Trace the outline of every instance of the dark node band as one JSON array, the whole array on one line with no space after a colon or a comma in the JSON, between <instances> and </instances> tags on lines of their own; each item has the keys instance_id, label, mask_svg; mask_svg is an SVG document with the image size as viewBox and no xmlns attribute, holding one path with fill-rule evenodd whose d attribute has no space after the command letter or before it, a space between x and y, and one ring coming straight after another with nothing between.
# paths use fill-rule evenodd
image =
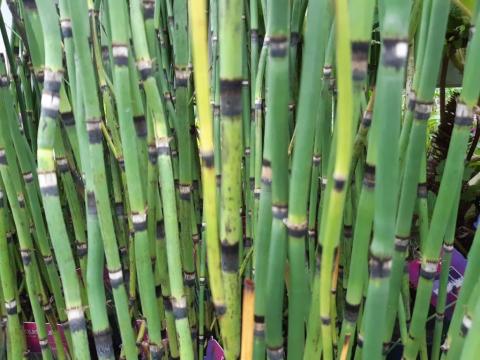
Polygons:
<instances>
[{"instance_id":1,"label":"dark node band","mask_svg":"<svg viewBox=\"0 0 480 360\"><path fill-rule=\"evenodd\" d=\"M254 315L254 336L256 337L263 338L265 334L265 320L264 316L256 315Z\"/></svg>"},{"instance_id":2,"label":"dark node band","mask_svg":"<svg viewBox=\"0 0 480 360\"><path fill-rule=\"evenodd\" d=\"M27 249L22 249L20 252L23 264L25 265L23 266L28 266L31 262L31 250Z\"/></svg>"},{"instance_id":3,"label":"dark node band","mask_svg":"<svg viewBox=\"0 0 480 360\"><path fill-rule=\"evenodd\" d=\"M352 238L353 234L353 227L350 225L344 225L343 229L343 233L345 238Z\"/></svg>"},{"instance_id":4,"label":"dark node band","mask_svg":"<svg viewBox=\"0 0 480 360\"><path fill-rule=\"evenodd\" d=\"M61 21L60 19L61 30L61 34L63 39L71 38L73 34L72 32L72 28L71 19L62 19Z\"/></svg>"},{"instance_id":5,"label":"dark node band","mask_svg":"<svg viewBox=\"0 0 480 360\"><path fill-rule=\"evenodd\" d=\"M211 168L214 167L214 154L213 152L210 152L206 153L202 153L201 156L202 161L203 165L207 168Z\"/></svg>"},{"instance_id":6,"label":"dark node band","mask_svg":"<svg viewBox=\"0 0 480 360\"><path fill-rule=\"evenodd\" d=\"M307 222L306 222L299 224L293 224L286 219L283 220L283 221L287 229L287 234L292 237L301 239L305 237L307 234Z\"/></svg>"},{"instance_id":7,"label":"dark node band","mask_svg":"<svg viewBox=\"0 0 480 360\"><path fill-rule=\"evenodd\" d=\"M58 115L58 108L51 108L43 106L43 104L42 103L41 111L41 115L42 117L46 117L52 119L56 119Z\"/></svg>"},{"instance_id":8,"label":"dark node band","mask_svg":"<svg viewBox=\"0 0 480 360\"><path fill-rule=\"evenodd\" d=\"M334 190L338 192L340 192L344 189L345 183L346 182L345 179L341 178L334 178Z\"/></svg>"},{"instance_id":9,"label":"dark node band","mask_svg":"<svg viewBox=\"0 0 480 360\"><path fill-rule=\"evenodd\" d=\"M25 200L23 194L19 194L17 197L17 200L20 208L25 208Z\"/></svg>"},{"instance_id":10,"label":"dark node band","mask_svg":"<svg viewBox=\"0 0 480 360\"><path fill-rule=\"evenodd\" d=\"M174 318L178 320L178 319L182 319L187 317L188 313L188 311L185 298L182 298L179 300L172 299L172 307Z\"/></svg>"},{"instance_id":11,"label":"dark node band","mask_svg":"<svg viewBox=\"0 0 480 360\"><path fill-rule=\"evenodd\" d=\"M265 321L265 317L260 315L254 315L254 322L256 323L263 324Z\"/></svg>"},{"instance_id":12,"label":"dark node band","mask_svg":"<svg viewBox=\"0 0 480 360\"><path fill-rule=\"evenodd\" d=\"M370 188L371 189L375 187L375 174L376 170L374 165L369 165L371 164L366 163L364 169L364 175L363 184L366 188Z\"/></svg>"},{"instance_id":13,"label":"dark node band","mask_svg":"<svg viewBox=\"0 0 480 360\"><path fill-rule=\"evenodd\" d=\"M91 144L97 144L101 143L102 139L101 122L97 119L93 119L88 121L87 122L86 124L89 142Z\"/></svg>"},{"instance_id":14,"label":"dark node band","mask_svg":"<svg viewBox=\"0 0 480 360\"><path fill-rule=\"evenodd\" d=\"M39 344L42 351L47 349L49 347L48 338L41 338L43 339L39 339Z\"/></svg>"},{"instance_id":15,"label":"dark node band","mask_svg":"<svg viewBox=\"0 0 480 360\"><path fill-rule=\"evenodd\" d=\"M271 185L272 179L272 175L271 162L267 159L264 158L262 161L261 178L261 182L266 185Z\"/></svg>"},{"instance_id":16,"label":"dark node band","mask_svg":"<svg viewBox=\"0 0 480 360\"><path fill-rule=\"evenodd\" d=\"M282 221L287 218L288 214L288 208L286 205L280 204L272 204L272 214L274 218L282 220Z\"/></svg>"},{"instance_id":17,"label":"dark node band","mask_svg":"<svg viewBox=\"0 0 480 360\"><path fill-rule=\"evenodd\" d=\"M139 138L145 138L147 135L147 127L145 117L144 115L133 116L133 120L136 133Z\"/></svg>"},{"instance_id":18,"label":"dark node band","mask_svg":"<svg viewBox=\"0 0 480 360\"><path fill-rule=\"evenodd\" d=\"M160 346L152 344L149 346L149 350L151 357L152 360L159 360L163 358L164 354L164 349L159 347Z\"/></svg>"},{"instance_id":19,"label":"dark node band","mask_svg":"<svg viewBox=\"0 0 480 360\"><path fill-rule=\"evenodd\" d=\"M382 258L371 255L369 263L370 269L370 277L373 279L378 279L385 278L389 276L391 271L391 258Z\"/></svg>"},{"instance_id":20,"label":"dark node band","mask_svg":"<svg viewBox=\"0 0 480 360\"><path fill-rule=\"evenodd\" d=\"M61 113L61 118L62 122L65 127L74 126L75 124L75 119L72 112L64 112L66 113Z\"/></svg>"},{"instance_id":21,"label":"dark node band","mask_svg":"<svg viewBox=\"0 0 480 360\"><path fill-rule=\"evenodd\" d=\"M49 255L43 256L43 258L45 265L49 266L50 265L53 263L53 257L50 253Z\"/></svg>"},{"instance_id":22,"label":"dark node band","mask_svg":"<svg viewBox=\"0 0 480 360\"><path fill-rule=\"evenodd\" d=\"M220 107L222 115L228 117L236 117L241 115L243 110L242 93L242 79L220 79L220 89L221 105Z\"/></svg>"},{"instance_id":23,"label":"dark node band","mask_svg":"<svg viewBox=\"0 0 480 360\"><path fill-rule=\"evenodd\" d=\"M275 360L279 360L284 359L284 349L282 345L281 347L275 348L267 348L267 355L268 359Z\"/></svg>"},{"instance_id":24,"label":"dark node band","mask_svg":"<svg viewBox=\"0 0 480 360\"><path fill-rule=\"evenodd\" d=\"M364 341L363 336L359 333L357 337L357 345L361 348L363 348Z\"/></svg>"},{"instance_id":25,"label":"dark node band","mask_svg":"<svg viewBox=\"0 0 480 360\"><path fill-rule=\"evenodd\" d=\"M93 332L93 335L95 343L95 347L97 354L100 358L110 358L114 356L113 347L112 336L110 328L105 329L105 330L97 332Z\"/></svg>"},{"instance_id":26,"label":"dark node band","mask_svg":"<svg viewBox=\"0 0 480 360\"><path fill-rule=\"evenodd\" d=\"M438 264L436 261L427 261L423 263L422 263L420 271L420 277L421 277L427 280L432 280L436 277Z\"/></svg>"},{"instance_id":27,"label":"dark node band","mask_svg":"<svg viewBox=\"0 0 480 360\"><path fill-rule=\"evenodd\" d=\"M190 77L190 72L186 69L177 69L179 68L175 69L175 84L177 88L186 87L188 86L188 82Z\"/></svg>"},{"instance_id":28,"label":"dark node band","mask_svg":"<svg viewBox=\"0 0 480 360\"><path fill-rule=\"evenodd\" d=\"M117 160L119 165L119 166L122 171L125 171L125 161L123 156L120 157L119 156Z\"/></svg>"},{"instance_id":29,"label":"dark node band","mask_svg":"<svg viewBox=\"0 0 480 360\"><path fill-rule=\"evenodd\" d=\"M269 48L270 52L270 56L274 58L283 57L285 57L287 53L288 47L288 38L285 36L273 36L271 37L270 38L270 44Z\"/></svg>"},{"instance_id":30,"label":"dark node band","mask_svg":"<svg viewBox=\"0 0 480 360\"><path fill-rule=\"evenodd\" d=\"M35 76L37 80L40 84L43 84L44 80L44 73L43 69L38 70L35 74ZM33 68L32 69L33 71Z\"/></svg>"},{"instance_id":31,"label":"dark node band","mask_svg":"<svg viewBox=\"0 0 480 360\"><path fill-rule=\"evenodd\" d=\"M0 149L0 164L3 165L7 165L7 162L6 153L5 149Z\"/></svg>"},{"instance_id":32,"label":"dark node band","mask_svg":"<svg viewBox=\"0 0 480 360\"><path fill-rule=\"evenodd\" d=\"M420 198L427 198L427 192L428 192L427 188L427 184L425 183L420 183L418 184L417 193L417 197Z\"/></svg>"},{"instance_id":33,"label":"dark node band","mask_svg":"<svg viewBox=\"0 0 480 360\"><path fill-rule=\"evenodd\" d=\"M185 286L190 287L194 286L195 284L195 272L188 272L184 271L184 282Z\"/></svg>"},{"instance_id":34,"label":"dark node band","mask_svg":"<svg viewBox=\"0 0 480 360\"><path fill-rule=\"evenodd\" d=\"M158 156L166 155L170 155L170 151L169 140L168 138L161 138L156 140L156 147Z\"/></svg>"},{"instance_id":35,"label":"dark node band","mask_svg":"<svg viewBox=\"0 0 480 360\"><path fill-rule=\"evenodd\" d=\"M462 126L469 127L472 125L473 121L473 113L472 108L465 104L458 101L457 105L455 117L455 125L458 126Z\"/></svg>"},{"instance_id":36,"label":"dark node band","mask_svg":"<svg viewBox=\"0 0 480 360\"><path fill-rule=\"evenodd\" d=\"M97 214L97 209L95 195L93 191L87 191L87 207L88 213L93 215Z\"/></svg>"},{"instance_id":37,"label":"dark node band","mask_svg":"<svg viewBox=\"0 0 480 360\"><path fill-rule=\"evenodd\" d=\"M132 213L132 220L134 232L137 232L146 231L147 227L147 223L146 214L144 213Z\"/></svg>"},{"instance_id":38,"label":"dark node band","mask_svg":"<svg viewBox=\"0 0 480 360\"><path fill-rule=\"evenodd\" d=\"M128 66L128 45L118 44L112 44L112 54L115 66L120 66L120 67L124 66Z\"/></svg>"},{"instance_id":39,"label":"dark node band","mask_svg":"<svg viewBox=\"0 0 480 360\"><path fill-rule=\"evenodd\" d=\"M329 317L325 317L321 316L320 319L322 324L326 326L327 326L331 324L331 318Z\"/></svg>"},{"instance_id":40,"label":"dark node band","mask_svg":"<svg viewBox=\"0 0 480 360\"><path fill-rule=\"evenodd\" d=\"M362 122L363 127L368 128L371 126L372 118L372 112L367 110L363 113Z\"/></svg>"},{"instance_id":41,"label":"dark node band","mask_svg":"<svg viewBox=\"0 0 480 360\"><path fill-rule=\"evenodd\" d=\"M149 145L148 148L148 158L150 163L154 165L157 163L157 159L158 155L157 150L155 146L156 145Z\"/></svg>"},{"instance_id":42,"label":"dark node band","mask_svg":"<svg viewBox=\"0 0 480 360\"><path fill-rule=\"evenodd\" d=\"M119 202L115 203L115 212L116 216L120 217L124 216L124 206L122 202Z\"/></svg>"},{"instance_id":43,"label":"dark node band","mask_svg":"<svg viewBox=\"0 0 480 360\"><path fill-rule=\"evenodd\" d=\"M13 315L17 314L17 304L15 299L14 299L11 301L5 302L5 307L7 315Z\"/></svg>"},{"instance_id":44,"label":"dark node band","mask_svg":"<svg viewBox=\"0 0 480 360\"><path fill-rule=\"evenodd\" d=\"M251 43L252 42L258 42L258 30L256 29L251 29L250 34Z\"/></svg>"},{"instance_id":45,"label":"dark node band","mask_svg":"<svg viewBox=\"0 0 480 360\"><path fill-rule=\"evenodd\" d=\"M332 72L332 67L329 65L327 65L323 67L323 74L324 80L329 80L331 78Z\"/></svg>"},{"instance_id":46,"label":"dark node band","mask_svg":"<svg viewBox=\"0 0 480 360\"><path fill-rule=\"evenodd\" d=\"M58 158L57 159L57 168L60 173L66 173L69 169L69 167L67 159L64 157L60 157Z\"/></svg>"},{"instance_id":47,"label":"dark node band","mask_svg":"<svg viewBox=\"0 0 480 360\"><path fill-rule=\"evenodd\" d=\"M415 101L414 117L416 121L417 120L424 121L429 119L432 109L432 103L430 102L425 102Z\"/></svg>"},{"instance_id":48,"label":"dark node band","mask_svg":"<svg viewBox=\"0 0 480 360\"><path fill-rule=\"evenodd\" d=\"M85 318L83 317L79 318L76 318L69 320L69 327L72 333L73 333L86 330L86 325Z\"/></svg>"},{"instance_id":49,"label":"dark node band","mask_svg":"<svg viewBox=\"0 0 480 360\"><path fill-rule=\"evenodd\" d=\"M407 250L410 238L397 235L394 242L394 247L396 251L403 252Z\"/></svg>"},{"instance_id":50,"label":"dark node band","mask_svg":"<svg viewBox=\"0 0 480 360\"><path fill-rule=\"evenodd\" d=\"M4 75L3 75L1 76L0 77L0 88L8 87L10 83L8 76Z\"/></svg>"},{"instance_id":51,"label":"dark node band","mask_svg":"<svg viewBox=\"0 0 480 360\"><path fill-rule=\"evenodd\" d=\"M443 247L443 251L447 253L449 253L453 252L454 248L453 244L450 244L444 243L442 247Z\"/></svg>"},{"instance_id":52,"label":"dark node band","mask_svg":"<svg viewBox=\"0 0 480 360\"><path fill-rule=\"evenodd\" d=\"M81 258L88 254L88 250L87 243L81 242L83 243L77 242L76 247L76 252L78 257Z\"/></svg>"},{"instance_id":53,"label":"dark node band","mask_svg":"<svg viewBox=\"0 0 480 360\"><path fill-rule=\"evenodd\" d=\"M220 317L224 315L226 312L226 306L222 304L223 305L215 305L214 303L214 307L216 316Z\"/></svg>"},{"instance_id":54,"label":"dark node band","mask_svg":"<svg viewBox=\"0 0 480 360\"><path fill-rule=\"evenodd\" d=\"M148 0L144 0L143 3L143 12L144 18L145 20L152 19L153 19L154 15L154 5L155 7L154 1Z\"/></svg>"},{"instance_id":55,"label":"dark node band","mask_svg":"<svg viewBox=\"0 0 480 360\"><path fill-rule=\"evenodd\" d=\"M213 104L213 114L215 117L220 116L220 105L218 104Z\"/></svg>"},{"instance_id":56,"label":"dark node band","mask_svg":"<svg viewBox=\"0 0 480 360\"><path fill-rule=\"evenodd\" d=\"M382 54L383 64L385 67L394 68L396 71L404 67L406 63L408 52L408 41L403 39L389 38L384 38L382 42L383 42L383 47Z\"/></svg>"},{"instance_id":57,"label":"dark node band","mask_svg":"<svg viewBox=\"0 0 480 360\"><path fill-rule=\"evenodd\" d=\"M170 312L172 311L172 304L171 299L167 296L163 296L163 303L165 310L165 311Z\"/></svg>"},{"instance_id":58,"label":"dark node band","mask_svg":"<svg viewBox=\"0 0 480 360\"><path fill-rule=\"evenodd\" d=\"M466 314L463 318L463 320L460 329L460 334L462 337L466 337L471 327L472 323L472 319L467 315Z\"/></svg>"},{"instance_id":59,"label":"dark node band","mask_svg":"<svg viewBox=\"0 0 480 360\"><path fill-rule=\"evenodd\" d=\"M415 108L416 100L416 96L414 92L412 91L411 90L408 94L407 105L407 109L411 112L413 112Z\"/></svg>"},{"instance_id":60,"label":"dark node band","mask_svg":"<svg viewBox=\"0 0 480 360\"><path fill-rule=\"evenodd\" d=\"M221 245L222 259L221 258L222 264L222 270L229 273L233 273L237 272L239 264L239 243L233 244L229 244L226 242L222 241Z\"/></svg>"},{"instance_id":61,"label":"dark node band","mask_svg":"<svg viewBox=\"0 0 480 360\"><path fill-rule=\"evenodd\" d=\"M347 301L345 302L344 311L344 317L347 321L351 323L355 323L358 317L360 306L360 304L351 304Z\"/></svg>"},{"instance_id":62,"label":"dark node band","mask_svg":"<svg viewBox=\"0 0 480 360\"><path fill-rule=\"evenodd\" d=\"M191 186L188 184L179 184L179 198L182 200L189 201L191 197Z\"/></svg>"},{"instance_id":63,"label":"dark node band","mask_svg":"<svg viewBox=\"0 0 480 360\"><path fill-rule=\"evenodd\" d=\"M151 61L142 61L141 63L137 63L137 67L139 72L141 81L145 82L148 78L152 76L153 72L153 69Z\"/></svg>"},{"instance_id":64,"label":"dark node band","mask_svg":"<svg viewBox=\"0 0 480 360\"><path fill-rule=\"evenodd\" d=\"M62 82L63 75L62 72L56 71L58 72L54 72L50 70L46 70L45 72L44 79L44 91L54 95L59 94Z\"/></svg>"},{"instance_id":65,"label":"dark node band","mask_svg":"<svg viewBox=\"0 0 480 360\"><path fill-rule=\"evenodd\" d=\"M162 220L158 221L157 220L156 227L156 237L159 241L159 239L164 239L165 237L165 232L164 221Z\"/></svg>"},{"instance_id":66,"label":"dark node band","mask_svg":"<svg viewBox=\"0 0 480 360\"><path fill-rule=\"evenodd\" d=\"M192 240L194 244L198 244L200 241L200 237L198 233L194 234L192 234Z\"/></svg>"},{"instance_id":67,"label":"dark node band","mask_svg":"<svg viewBox=\"0 0 480 360\"><path fill-rule=\"evenodd\" d=\"M362 42L356 41L358 42L352 42L351 50L352 52L352 76L353 80L357 82L362 81L366 78L368 66L368 62L369 42Z\"/></svg>"},{"instance_id":68,"label":"dark node band","mask_svg":"<svg viewBox=\"0 0 480 360\"><path fill-rule=\"evenodd\" d=\"M113 270L109 270L109 274L110 284L113 289L117 289L120 286L124 284L122 269L120 268L121 269Z\"/></svg>"}]
</instances>

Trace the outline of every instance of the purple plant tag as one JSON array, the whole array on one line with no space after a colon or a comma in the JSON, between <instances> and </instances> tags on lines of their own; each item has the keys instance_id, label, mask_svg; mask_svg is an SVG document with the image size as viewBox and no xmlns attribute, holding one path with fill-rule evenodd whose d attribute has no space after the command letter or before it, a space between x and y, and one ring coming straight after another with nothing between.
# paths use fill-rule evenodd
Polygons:
<instances>
[{"instance_id":1,"label":"purple plant tag","mask_svg":"<svg viewBox=\"0 0 480 360\"><path fill-rule=\"evenodd\" d=\"M463 282L463 276L467 265L467 261L460 252L454 249L452 254L452 258L449 270L449 275L447 287L447 296L446 305L450 304L456 300ZM409 276L411 285L416 288L418 285L421 262L418 260L412 260L409 264ZM436 306L440 282L441 263L437 270L437 274L434 280L431 301L432 306ZM446 310L445 314L448 319L450 319L453 312L454 306L451 306Z\"/></svg>"},{"instance_id":2,"label":"purple plant tag","mask_svg":"<svg viewBox=\"0 0 480 360\"><path fill-rule=\"evenodd\" d=\"M223 360L225 359L224 355L224 351L220 345L215 339L211 338L208 342L206 353L205 360Z\"/></svg>"},{"instance_id":3,"label":"purple plant tag","mask_svg":"<svg viewBox=\"0 0 480 360\"><path fill-rule=\"evenodd\" d=\"M26 344L28 349L31 353L41 353L41 349L39 341L37 327L35 322L24 322L24 331L26 340ZM48 342L50 349L54 352L56 352L56 346L51 327L49 323L46 324L48 335ZM62 326L58 324L58 330L66 353L68 348L64 334Z\"/></svg>"}]
</instances>

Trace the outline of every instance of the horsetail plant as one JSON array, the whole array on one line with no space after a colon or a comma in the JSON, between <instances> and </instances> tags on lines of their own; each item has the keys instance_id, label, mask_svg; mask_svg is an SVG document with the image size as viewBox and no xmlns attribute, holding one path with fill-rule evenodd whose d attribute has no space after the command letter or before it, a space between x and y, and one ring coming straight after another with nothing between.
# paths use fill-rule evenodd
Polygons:
<instances>
[{"instance_id":1,"label":"horsetail plant","mask_svg":"<svg viewBox=\"0 0 480 360\"><path fill-rule=\"evenodd\" d=\"M133 0L127 1L93 0L8 0L0 22L5 59L0 65L0 314L6 323L6 358L28 358L30 348L21 323L34 320L43 358L199 359L207 355L212 337L220 342L226 359L381 359L402 351L404 359L473 359L478 351L479 231L472 229L478 186L469 181L478 171L477 129L480 72L476 68L479 52L479 1L321 0ZM444 163L430 163L432 128L438 85L441 89L440 118L455 117L451 133L439 126L448 154ZM456 304L450 302L450 274L456 249L469 259ZM443 88L453 80L446 66L458 68L462 84L455 102L456 115L444 114ZM419 263L420 277L417 286L407 271ZM437 306L431 306L432 288L438 279ZM47 346L52 339L57 350Z\"/></svg>"}]
</instances>

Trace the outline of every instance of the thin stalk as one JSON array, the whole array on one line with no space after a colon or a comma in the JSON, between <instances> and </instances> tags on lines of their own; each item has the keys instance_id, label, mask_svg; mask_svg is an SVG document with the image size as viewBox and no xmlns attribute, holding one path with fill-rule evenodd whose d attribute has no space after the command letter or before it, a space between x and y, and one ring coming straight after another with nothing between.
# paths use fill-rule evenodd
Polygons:
<instances>
[{"instance_id":1,"label":"thin stalk","mask_svg":"<svg viewBox=\"0 0 480 360\"><path fill-rule=\"evenodd\" d=\"M375 102L373 113L373 121L378 127L378 143L375 196L374 225L374 235L370 248L370 258L369 263L370 273L364 317L366 335L362 354L369 359L382 359L382 336L386 328L386 322L377 319L383 319L386 315L389 288L390 272L394 247L395 225L399 180L398 161L398 147L391 145L398 143L400 132L400 122L402 106L402 93L405 66L407 61L408 49L407 33L404 26L409 21L410 9L409 1L390 1L382 3L384 10L382 42L382 48L380 58L380 65L377 75ZM380 311L385 311L385 315L381 315Z\"/></svg>"},{"instance_id":2,"label":"thin stalk","mask_svg":"<svg viewBox=\"0 0 480 360\"><path fill-rule=\"evenodd\" d=\"M352 155L353 105L352 92L350 35L349 17L347 7L347 1L341 0L335 3L335 30L336 64L338 78L338 111L336 115L336 121L335 157L331 187L327 189L326 201L324 205L326 210L322 213L327 217L321 221L324 228L321 239L322 249L321 267L320 310L322 329L323 353L325 360L333 359L333 344L331 314L331 301L330 294L332 283L331 272L333 268L334 252L338 245L342 222L342 216L344 208Z\"/></svg>"},{"instance_id":3,"label":"thin stalk","mask_svg":"<svg viewBox=\"0 0 480 360\"><path fill-rule=\"evenodd\" d=\"M305 38L305 43L297 117L290 182L288 218L285 222L288 234L288 254L290 269L291 281L295 284L289 293L288 341L289 357L303 357L303 351L305 336L306 309L308 294L307 279L304 262L305 258L305 237L307 233L307 206L312 166L305 159L312 158L315 132L315 114L319 106L316 96L320 94L324 85L322 77L322 68L317 65L324 60L330 27L332 9L328 1L319 0L310 3ZM318 121L329 121L323 118ZM320 17L320 13L325 15Z\"/></svg>"},{"instance_id":4,"label":"thin stalk","mask_svg":"<svg viewBox=\"0 0 480 360\"><path fill-rule=\"evenodd\" d=\"M436 273L441 243L445 234L447 224L446 220L453 206L459 206L455 202L456 193L451 189L456 189L462 179L464 164L473 114L472 110L478 99L480 92L480 85L472 79L480 75L480 69L476 68L475 64L478 60L478 54L480 54L480 34L476 33L472 38L468 46L462 90L457 105L455 121L439 192L434 209L429 232L422 256L421 274L409 332L409 340L406 345L405 352L406 359L411 359L416 357L418 350L418 338L422 334L433 284L433 279ZM480 16L476 22L476 26L480 26Z\"/></svg>"},{"instance_id":5,"label":"thin stalk","mask_svg":"<svg viewBox=\"0 0 480 360\"><path fill-rule=\"evenodd\" d=\"M242 145L242 57L237 55L235 49L243 40L241 29L242 24L243 2L239 0L230 1L222 0L219 3L219 64L221 132L221 157L222 161L221 174L220 205L220 235L222 251L222 267L226 306L225 321L225 330L223 334L225 353L226 358L237 358L240 353L240 280L238 276L239 258L239 244L242 238L242 226L240 217L238 213L241 206L241 181Z\"/></svg>"}]
</instances>

